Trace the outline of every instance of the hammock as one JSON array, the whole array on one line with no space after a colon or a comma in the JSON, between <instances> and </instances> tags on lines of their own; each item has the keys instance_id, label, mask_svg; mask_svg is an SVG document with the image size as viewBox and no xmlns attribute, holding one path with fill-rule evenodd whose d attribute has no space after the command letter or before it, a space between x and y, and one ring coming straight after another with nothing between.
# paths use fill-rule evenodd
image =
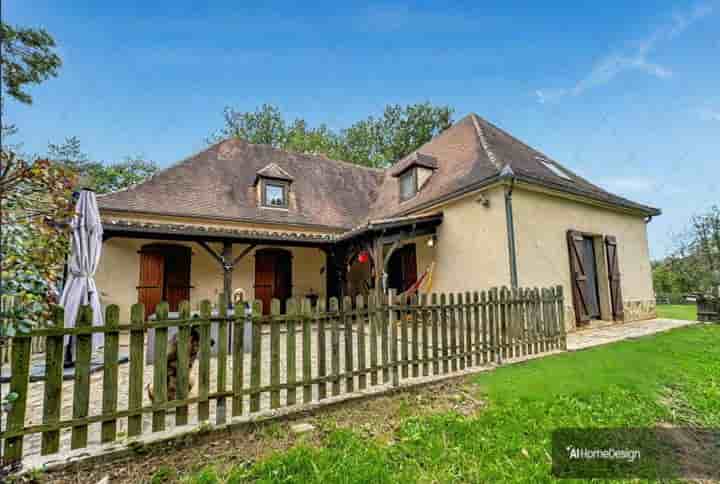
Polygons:
<instances>
[{"instance_id":1,"label":"hammock","mask_svg":"<svg viewBox=\"0 0 720 484\"><path fill-rule=\"evenodd\" d=\"M418 292L425 282L427 282L426 287L424 287L424 291L427 292L430 290L432 283L432 275L434 268L435 263L433 261L427 268L414 284L404 292L399 295L401 297L408 297L413 295Z\"/></svg>"}]
</instances>

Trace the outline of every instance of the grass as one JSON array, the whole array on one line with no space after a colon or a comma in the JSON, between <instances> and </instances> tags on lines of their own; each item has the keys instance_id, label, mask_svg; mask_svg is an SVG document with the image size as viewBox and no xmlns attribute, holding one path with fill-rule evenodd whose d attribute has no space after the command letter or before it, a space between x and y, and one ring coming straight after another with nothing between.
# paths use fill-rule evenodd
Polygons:
<instances>
[{"instance_id":1,"label":"grass","mask_svg":"<svg viewBox=\"0 0 720 484\"><path fill-rule=\"evenodd\" d=\"M220 469L212 464L184 478L187 483L281 482L302 483L495 482L550 482L550 434L557 427L595 427L648 426L662 422L720 427L720 325L684 328L649 337L617 343L575 353L567 353L507 367L472 378L477 397L486 399L488 405L476 414L467 416L451 411L419 416L410 416L403 420L389 442L368 438L352 430L329 431L317 446L301 444L253 464Z\"/></svg>"},{"instance_id":2,"label":"grass","mask_svg":"<svg viewBox=\"0 0 720 484\"><path fill-rule=\"evenodd\" d=\"M656 309L658 318L689 320L693 321L697 320L697 306L694 304L689 304L687 305L658 305Z\"/></svg>"}]
</instances>

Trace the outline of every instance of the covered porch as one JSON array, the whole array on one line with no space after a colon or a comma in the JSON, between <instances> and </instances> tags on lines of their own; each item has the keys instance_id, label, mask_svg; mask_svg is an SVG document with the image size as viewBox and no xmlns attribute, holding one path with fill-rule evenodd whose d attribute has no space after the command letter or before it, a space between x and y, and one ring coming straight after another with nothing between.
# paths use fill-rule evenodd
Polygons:
<instances>
[{"instance_id":1,"label":"covered porch","mask_svg":"<svg viewBox=\"0 0 720 484\"><path fill-rule=\"evenodd\" d=\"M103 253L97 275L103 305L114 304L126 309L136 302L144 303L147 317L151 315L160 301L168 301L171 312L177 311L180 301L189 300L195 311L203 299L218 301L220 294L229 294L228 307L232 309L241 300L262 300L264 312L269 312L271 299L308 298L313 305L322 298L378 294L384 289L394 288L401 292L413 289L433 268L437 226L442 223L442 214L429 216L375 221L342 234L235 229L183 224L167 224L119 220L104 220ZM121 314L121 320L129 321L129 314Z\"/></svg>"}]
</instances>

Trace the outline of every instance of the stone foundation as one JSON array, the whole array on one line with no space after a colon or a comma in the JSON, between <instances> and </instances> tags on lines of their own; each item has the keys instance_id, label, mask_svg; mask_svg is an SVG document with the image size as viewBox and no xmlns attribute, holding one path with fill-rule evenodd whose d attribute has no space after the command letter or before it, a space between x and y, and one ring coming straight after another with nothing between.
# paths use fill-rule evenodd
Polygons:
<instances>
[{"instance_id":1,"label":"stone foundation","mask_svg":"<svg viewBox=\"0 0 720 484\"><path fill-rule=\"evenodd\" d=\"M630 301L624 301L624 322L627 322L657 318L656 308L656 304L654 300L632 300Z\"/></svg>"}]
</instances>

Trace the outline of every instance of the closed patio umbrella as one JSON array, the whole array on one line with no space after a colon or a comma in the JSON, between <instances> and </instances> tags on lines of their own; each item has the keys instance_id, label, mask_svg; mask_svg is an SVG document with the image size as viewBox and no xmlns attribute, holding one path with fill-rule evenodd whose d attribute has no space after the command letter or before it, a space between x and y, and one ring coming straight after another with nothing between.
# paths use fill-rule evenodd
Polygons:
<instances>
[{"instance_id":1,"label":"closed patio umbrella","mask_svg":"<svg viewBox=\"0 0 720 484\"><path fill-rule=\"evenodd\" d=\"M91 305L93 312L93 326L103 326L103 318L99 295L94 279L95 274L100 261L103 231L95 194L92 190L81 190L75 209L75 214L71 223L71 250L68 263L68 276L64 286L60 304L65 308L65 327L74 327L79 309L83 305ZM103 345L103 333L94 333L92 338L93 350ZM72 359L75 360L75 343L66 335L65 345L71 345Z\"/></svg>"}]
</instances>

